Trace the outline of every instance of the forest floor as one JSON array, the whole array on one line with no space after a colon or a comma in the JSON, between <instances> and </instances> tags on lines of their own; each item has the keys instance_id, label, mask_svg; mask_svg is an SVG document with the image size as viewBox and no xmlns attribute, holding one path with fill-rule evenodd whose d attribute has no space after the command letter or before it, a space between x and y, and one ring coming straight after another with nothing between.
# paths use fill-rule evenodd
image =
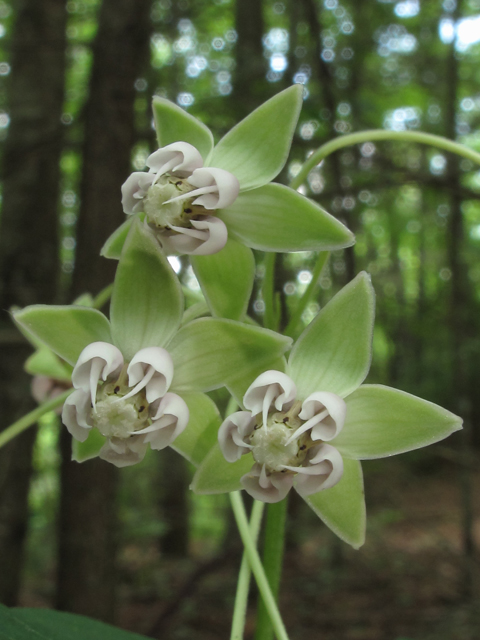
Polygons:
<instances>
[{"instance_id":1,"label":"forest floor","mask_svg":"<svg viewBox=\"0 0 480 640\"><path fill-rule=\"evenodd\" d=\"M339 541L300 503L294 502L287 549L281 591L281 612L293 640L480 640L480 559L464 560L462 524L462 490L456 466L450 463L437 464L413 459L407 464L393 459L365 464L368 519L367 543L357 552ZM131 547L123 551L118 625L163 640L228 640L240 556L237 551L218 557L206 557L194 548L189 561L161 560L157 549ZM472 478L475 546L480 550L480 470ZM253 638L256 593L252 594L245 639ZM467 598L469 570L473 578L473 597ZM25 605L35 606L33 595L26 596Z\"/></svg>"}]
</instances>

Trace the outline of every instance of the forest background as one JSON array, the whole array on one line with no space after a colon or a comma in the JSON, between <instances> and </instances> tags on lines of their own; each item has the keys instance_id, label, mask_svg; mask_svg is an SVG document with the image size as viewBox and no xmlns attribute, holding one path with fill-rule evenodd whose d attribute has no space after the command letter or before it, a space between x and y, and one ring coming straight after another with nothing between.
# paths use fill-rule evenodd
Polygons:
<instances>
[{"instance_id":1,"label":"forest background","mask_svg":"<svg viewBox=\"0 0 480 640\"><path fill-rule=\"evenodd\" d=\"M97 294L112 281L115 265L98 256L105 239L124 220L119 188L133 168L140 171L155 145L150 105L153 94L171 99L207 124L218 138L247 113L292 82L304 84L305 100L290 159L279 181L289 181L312 150L338 135L369 129L421 130L459 140L480 152L480 0L236 0L0 0L0 121L2 194L0 232L0 430L35 406L23 365L32 350L9 321L8 308L37 303L69 303L83 293ZM292 500L281 608L295 638L410 640L478 638L480 513L479 509L480 385L480 170L470 162L417 144L368 142L337 152L312 171L304 192L348 225L358 237L355 248L334 253L318 284L318 294L301 319L306 325L335 292L363 268L371 273L378 300L371 382L385 383L441 404L465 418L465 432L424 451L365 465L369 527L366 544L358 553L337 540L300 501ZM157 638L203 640L227 637L241 548L224 496L194 496L188 490L192 469L172 449L151 453L140 466L119 470L97 459L80 465L70 461L71 438L53 413L0 451L0 602L11 605L51 607L84 614ZM275 282L284 319L312 278L313 254L301 253L278 257ZM171 259L193 302L202 296L194 274L182 259ZM249 310L254 318L263 313L261 264Z\"/></svg>"}]
</instances>

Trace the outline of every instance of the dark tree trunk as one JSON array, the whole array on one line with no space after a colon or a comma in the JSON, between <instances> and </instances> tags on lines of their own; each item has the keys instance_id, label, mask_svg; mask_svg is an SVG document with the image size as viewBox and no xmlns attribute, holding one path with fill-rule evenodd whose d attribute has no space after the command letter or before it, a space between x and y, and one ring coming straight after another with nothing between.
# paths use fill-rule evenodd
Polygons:
<instances>
[{"instance_id":1,"label":"dark tree trunk","mask_svg":"<svg viewBox=\"0 0 480 640\"><path fill-rule=\"evenodd\" d=\"M2 213L0 229L0 381L0 430L34 407L30 392L30 380L23 370L23 362L31 350L13 329L6 311L13 304L20 306L37 303L52 303L55 297L58 272L57 206L59 179L59 162L62 139L60 118L62 110L65 58L65 29L66 13L64 0L24 0L17 3L17 16L12 39L12 71L9 88L9 105L10 125L4 153L3 174L4 179ZM14 441L0 453L0 601L10 605L17 605L24 543L27 528L29 479L31 474L31 452L36 433L33 429Z\"/></svg>"},{"instance_id":2,"label":"dark tree trunk","mask_svg":"<svg viewBox=\"0 0 480 640\"><path fill-rule=\"evenodd\" d=\"M84 115L83 171L80 191L81 203L77 233L77 252L72 289L72 299L84 292L96 293L113 281L116 263L99 257L100 249L107 238L125 219L121 205L120 187L130 172L130 157L134 134L134 82L143 70L149 46L151 0L104 0L100 13L98 33L94 45L90 92ZM97 459L81 465L71 462L69 436L64 432L62 436L61 499L59 522L59 568L56 603L58 608L108 621L113 621L115 594L115 532L116 524L115 491L118 472L115 467Z\"/></svg>"},{"instance_id":3,"label":"dark tree trunk","mask_svg":"<svg viewBox=\"0 0 480 640\"><path fill-rule=\"evenodd\" d=\"M159 463L161 494L161 513L162 521L167 527L160 540L161 550L165 556L174 557L184 557L188 554L189 531L189 518L188 499L189 477L186 461L170 447L161 452Z\"/></svg>"}]
</instances>

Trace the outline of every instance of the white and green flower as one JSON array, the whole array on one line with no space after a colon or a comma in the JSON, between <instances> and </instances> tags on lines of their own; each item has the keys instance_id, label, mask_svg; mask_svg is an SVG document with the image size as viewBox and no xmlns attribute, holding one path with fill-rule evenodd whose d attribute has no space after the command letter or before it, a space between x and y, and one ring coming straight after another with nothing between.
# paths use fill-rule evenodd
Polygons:
<instances>
[{"instance_id":1,"label":"white and green flower","mask_svg":"<svg viewBox=\"0 0 480 640\"><path fill-rule=\"evenodd\" d=\"M115 278L109 320L100 311L84 306L55 306L35 305L13 313L15 320L26 331L73 367L72 380L74 391L64 404L63 421L75 439L74 458L80 461L97 455L119 466L133 464L142 459L149 443L156 450L171 445L195 464L199 463L214 442L220 421L217 407L203 392L221 387L232 378L232 373L244 375L263 362L267 367L290 347L291 340L270 331L226 319L202 318L182 325L184 304L181 286L163 253L158 250L155 239L138 219L131 229L125 243Z\"/></svg>"},{"instance_id":2,"label":"white and green flower","mask_svg":"<svg viewBox=\"0 0 480 640\"><path fill-rule=\"evenodd\" d=\"M367 274L362 273L336 295L320 312L295 343L284 372L277 368L229 383L230 390L244 410L228 416L219 430L218 443L206 457L197 471L192 487L199 493L218 493L243 488L256 498L268 502L280 501L293 486L323 521L340 537L356 547L363 545L365 534L365 507L360 460L390 456L435 443L461 428L462 420L445 409L407 393L380 385L362 385L370 367L374 312L374 292Z\"/></svg>"}]
</instances>

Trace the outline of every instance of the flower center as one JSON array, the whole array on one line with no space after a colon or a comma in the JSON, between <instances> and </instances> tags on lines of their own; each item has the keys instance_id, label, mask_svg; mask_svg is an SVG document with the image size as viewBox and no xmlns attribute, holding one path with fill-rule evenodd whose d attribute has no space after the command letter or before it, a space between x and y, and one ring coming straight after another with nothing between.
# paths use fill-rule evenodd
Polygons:
<instances>
[{"instance_id":1,"label":"flower center","mask_svg":"<svg viewBox=\"0 0 480 640\"><path fill-rule=\"evenodd\" d=\"M149 415L149 404L146 399L144 389L126 400L122 399L131 389L124 383L122 384L122 374L117 382L108 382L103 384L98 388L95 408L92 412L93 425L106 437L128 438L135 431L140 430L152 424Z\"/></svg>"},{"instance_id":2,"label":"flower center","mask_svg":"<svg viewBox=\"0 0 480 640\"><path fill-rule=\"evenodd\" d=\"M154 184L150 186L144 199L144 211L150 224L159 229L168 229L173 226L186 227L191 227L190 219L194 214L205 213L204 207L192 204L192 198L183 200L165 203L173 198L185 194L194 189L187 181L180 178L161 176Z\"/></svg>"},{"instance_id":3,"label":"flower center","mask_svg":"<svg viewBox=\"0 0 480 640\"><path fill-rule=\"evenodd\" d=\"M297 416L298 412L295 406L287 412L281 412L271 413L268 417L266 426L263 424L261 414L258 415L259 424L250 435L250 443L253 447L252 452L255 462L266 466L267 471L272 472L283 471L284 465L291 466L301 466L306 456L309 447L313 445L309 433L304 433L297 439L289 440L293 434L303 423Z\"/></svg>"}]
</instances>

